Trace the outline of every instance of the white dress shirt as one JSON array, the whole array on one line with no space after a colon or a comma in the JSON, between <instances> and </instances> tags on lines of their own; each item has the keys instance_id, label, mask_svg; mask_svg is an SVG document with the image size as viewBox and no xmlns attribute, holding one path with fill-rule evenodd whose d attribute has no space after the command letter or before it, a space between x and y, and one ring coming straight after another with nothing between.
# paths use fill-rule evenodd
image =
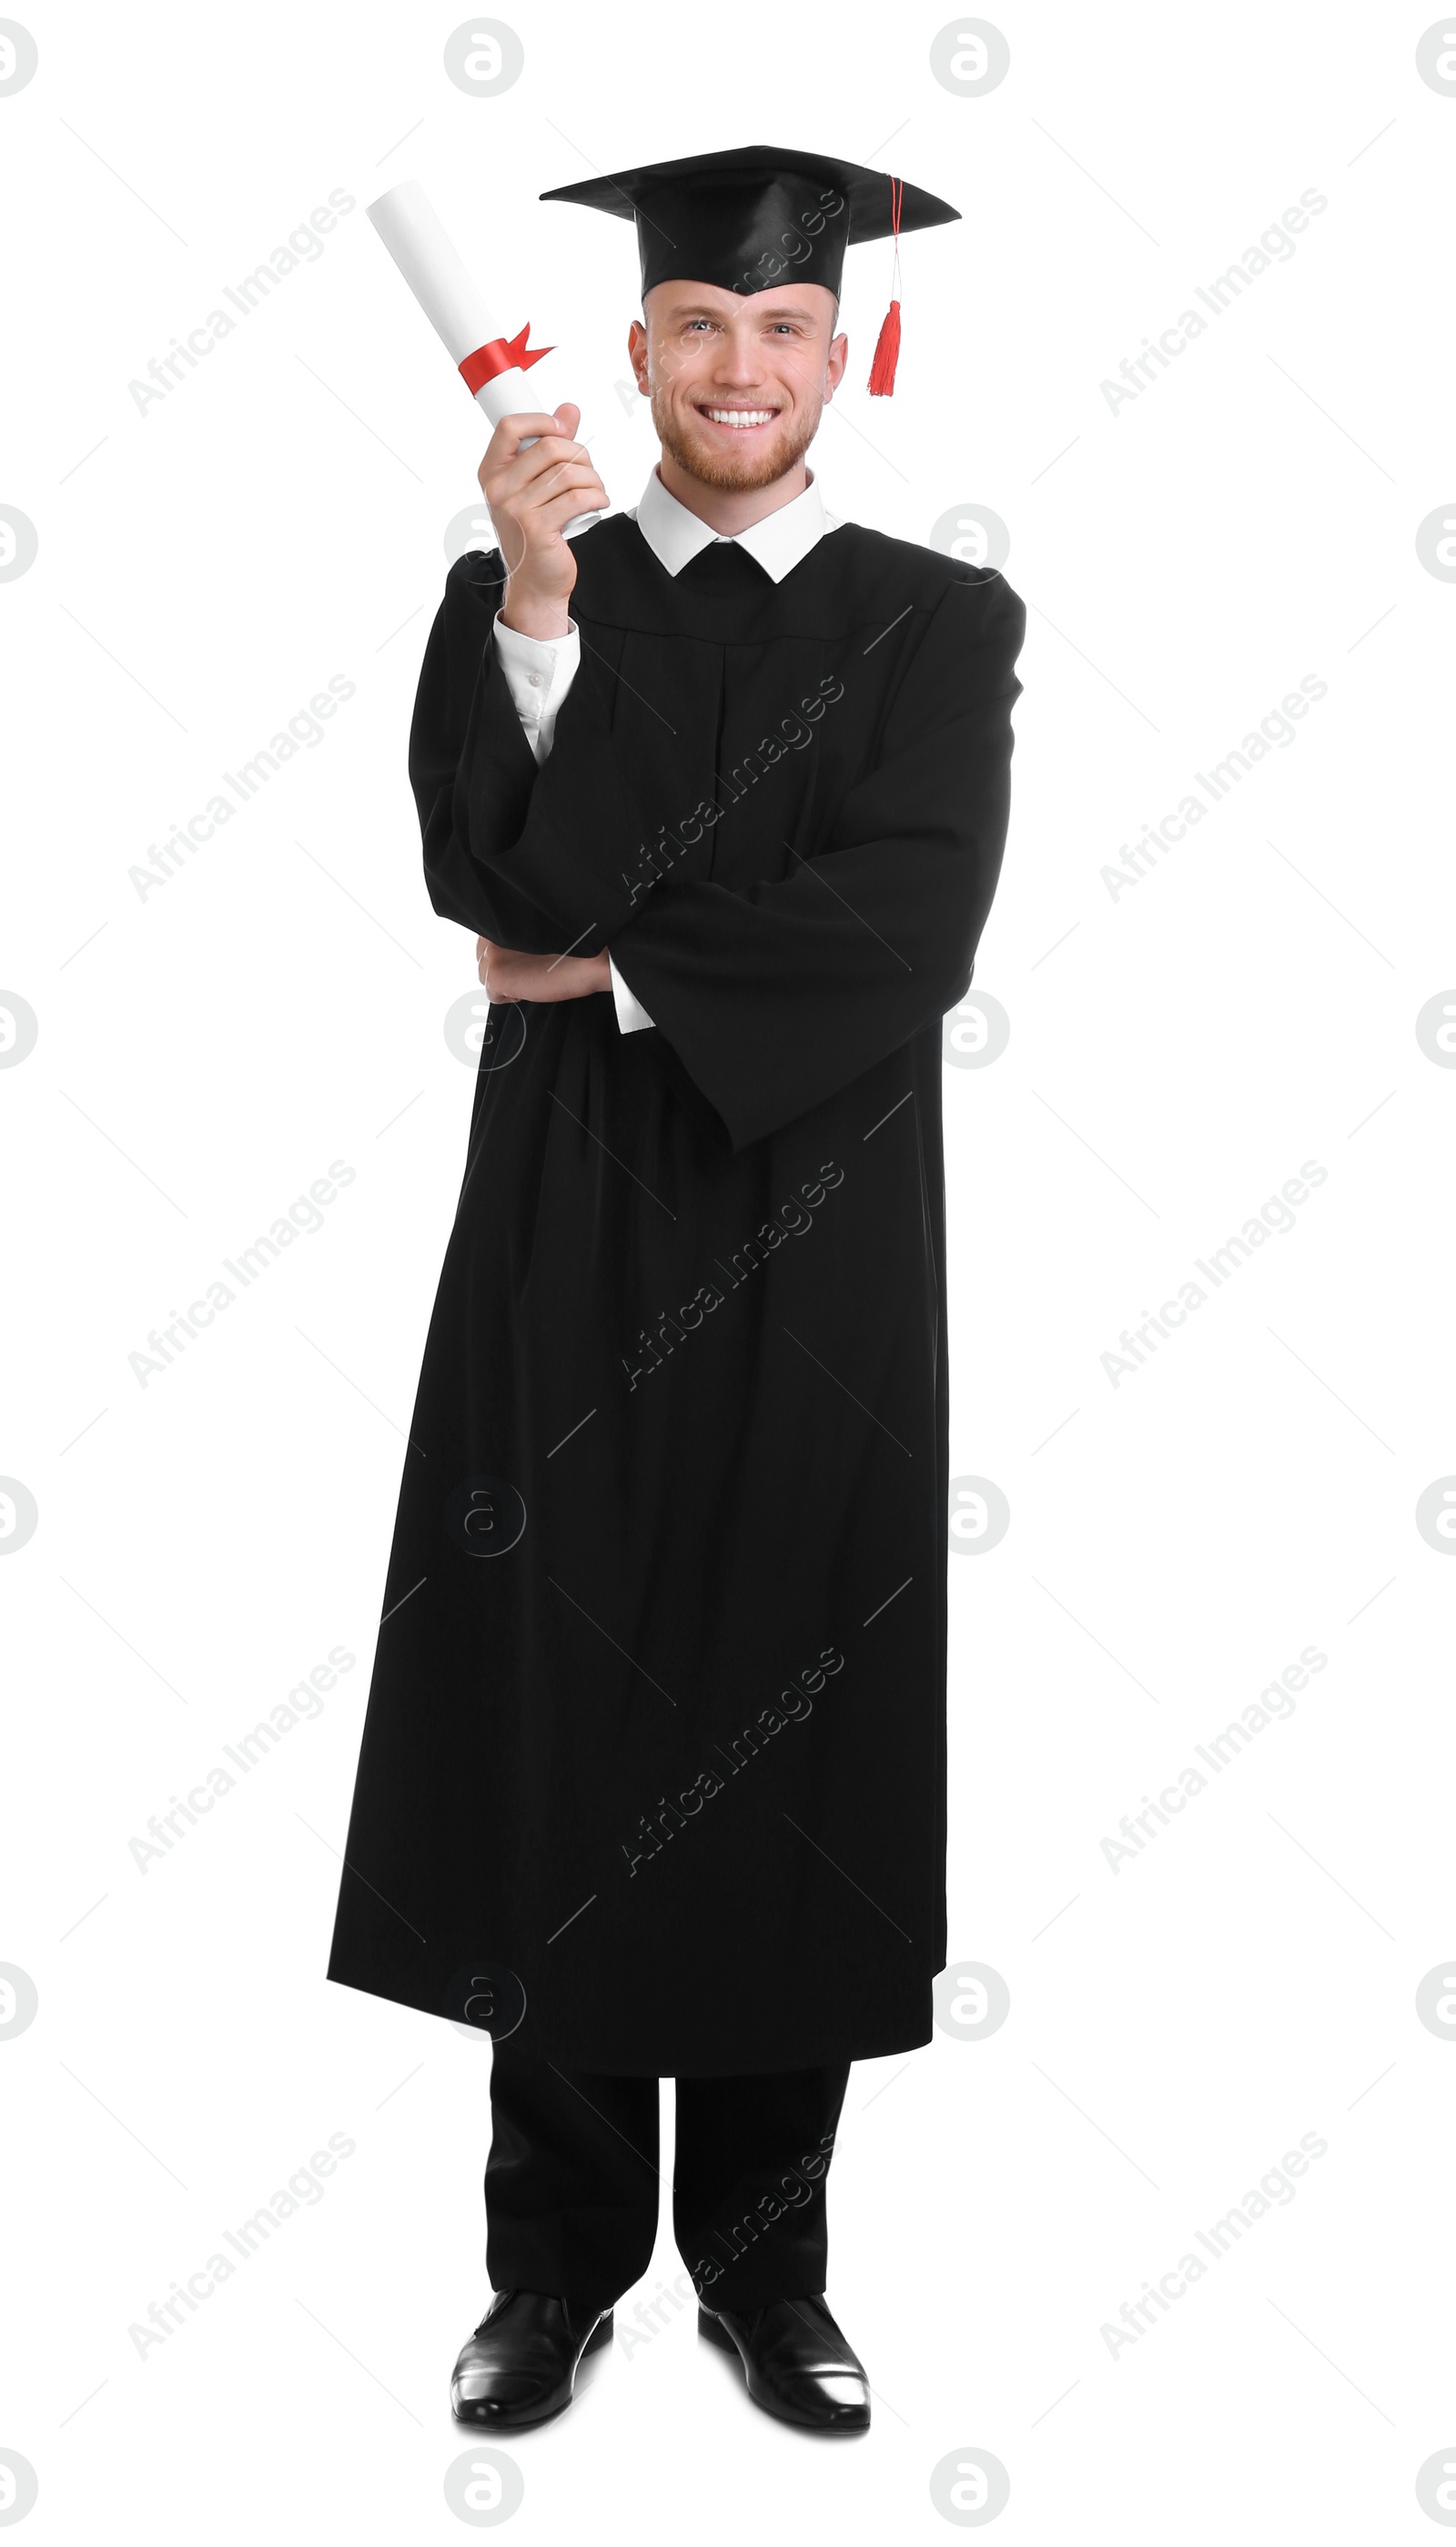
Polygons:
<instances>
[{"instance_id":1,"label":"white dress shirt","mask_svg":"<svg viewBox=\"0 0 1456 2547\"><path fill-rule=\"evenodd\" d=\"M663 484L654 467L638 506L630 514L668 574L674 576L706 546L731 540L748 552L775 583L782 581L838 522L826 512L813 476L801 494L735 535L721 534L679 502ZM560 639L536 640L506 626L498 613L494 625L496 652L528 743L539 766L551 748L557 713L580 664L580 638L574 622ZM622 978L609 951L609 969L619 1029L627 1033L654 1024Z\"/></svg>"}]
</instances>

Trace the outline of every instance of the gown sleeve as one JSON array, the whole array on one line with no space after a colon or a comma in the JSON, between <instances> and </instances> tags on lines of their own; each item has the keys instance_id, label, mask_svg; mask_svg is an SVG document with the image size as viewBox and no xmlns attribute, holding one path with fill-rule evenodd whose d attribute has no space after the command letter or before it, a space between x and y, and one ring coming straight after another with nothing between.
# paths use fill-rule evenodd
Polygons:
<instances>
[{"instance_id":1,"label":"gown sleeve","mask_svg":"<svg viewBox=\"0 0 1456 2547\"><path fill-rule=\"evenodd\" d=\"M648 893L630 930L612 946L613 959L725 1124L735 1153L824 1100L947 1012L964 997L999 873L1008 822L1012 708L1023 687L1013 670L1025 632L1025 605L998 574L947 586L895 692L876 768L844 798L827 843L811 858L796 852L788 877L735 891L714 881L668 877Z\"/></svg>"},{"instance_id":2,"label":"gown sleeve","mask_svg":"<svg viewBox=\"0 0 1456 2547\"><path fill-rule=\"evenodd\" d=\"M505 575L499 554L471 552L452 567L425 651L411 727L408 767L421 827L426 881L436 913L521 952L596 954L637 916L637 900L629 880L643 834L643 815L632 801L613 742L600 661L587 650L557 714L553 747L540 769L521 723L493 633Z\"/></svg>"}]
</instances>

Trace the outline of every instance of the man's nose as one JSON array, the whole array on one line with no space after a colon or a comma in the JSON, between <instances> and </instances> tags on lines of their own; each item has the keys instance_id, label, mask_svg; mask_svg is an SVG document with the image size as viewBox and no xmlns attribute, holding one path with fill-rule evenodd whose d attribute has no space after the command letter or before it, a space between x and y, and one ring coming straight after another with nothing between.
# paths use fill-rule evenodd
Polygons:
<instances>
[{"instance_id":1,"label":"man's nose","mask_svg":"<svg viewBox=\"0 0 1456 2547\"><path fill-rule=\"evenodd\" d=\"M730 340L722 348L715 374L724 386L754 387L762 385L766 377L760 348L751 339L745 342Z\"/></svg>"}]
</instances>

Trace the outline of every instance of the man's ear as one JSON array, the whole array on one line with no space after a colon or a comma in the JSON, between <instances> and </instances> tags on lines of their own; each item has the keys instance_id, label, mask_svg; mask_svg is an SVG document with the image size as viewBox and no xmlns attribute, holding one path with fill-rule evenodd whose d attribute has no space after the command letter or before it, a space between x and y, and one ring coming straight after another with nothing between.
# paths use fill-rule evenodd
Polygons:
<instances>
[{"instance_id":1,"label":"man's ear","mask_svg":"<svg viewBox=\"0 0 1456 2547\"><path fill-rule=\"evenodd\" d=\"M649 395L648 369L648 338L642 321L635 319L630 325L628 341L629 357L641 395Z\"/></svg>"},{"instance_id":2,"label":"man's ear","mask_svg":"<svg viewBox=\"0 0 1456 2547\"><path fill-rule=\"evenodd\" d=\"M828 402L842 380L847 362L849 340L846 333L838 333L831 339L826 365L824 396L824 403Z\"/></svg>"}]
</instances>

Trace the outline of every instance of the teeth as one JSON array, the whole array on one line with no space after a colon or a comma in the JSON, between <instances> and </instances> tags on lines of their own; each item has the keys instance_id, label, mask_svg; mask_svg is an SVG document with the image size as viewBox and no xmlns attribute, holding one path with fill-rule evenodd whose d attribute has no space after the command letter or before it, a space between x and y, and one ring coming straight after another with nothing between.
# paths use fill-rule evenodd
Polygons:
<instances>
[{"instance_id":1,"label":"teeth","mask_svg":"<svg viewBox=\"0 0 1456 2547\"><path fill-rule=\"evenodd\" d=\"M709 409L705 411L712 420L735 427L750 427L764 424L773 421L775 410Z\"/></svg>"}]
</instances>

